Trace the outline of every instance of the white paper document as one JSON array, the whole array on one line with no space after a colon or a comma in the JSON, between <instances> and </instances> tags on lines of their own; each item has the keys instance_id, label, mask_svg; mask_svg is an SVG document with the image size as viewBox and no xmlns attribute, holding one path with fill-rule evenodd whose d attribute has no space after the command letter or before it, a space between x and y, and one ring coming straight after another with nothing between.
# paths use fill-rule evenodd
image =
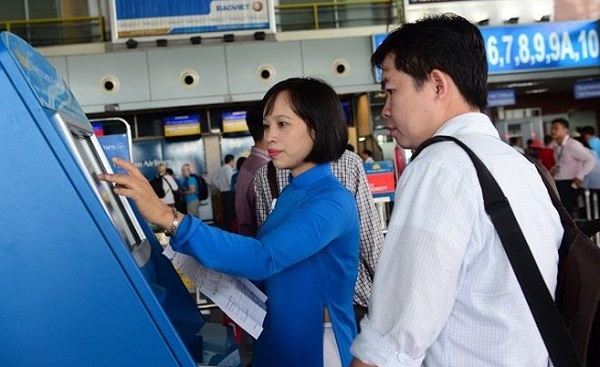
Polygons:
<instances>
[{"instance_id":1,"label":"white paper document","mask_svg":"<svg viewBox=\"0 0 600 367\"><path fill-rule=\"evenodd\" d=\"M232 276L214 271L201 265L193 257L174 251L168 244L163 253L172 263L175 267L191 280L199 291L210 299L237 324L257 340L263 329L262 325L266 314L266 303L267 297L252 283L246 279Z\"/></svg>"}]
</instances>

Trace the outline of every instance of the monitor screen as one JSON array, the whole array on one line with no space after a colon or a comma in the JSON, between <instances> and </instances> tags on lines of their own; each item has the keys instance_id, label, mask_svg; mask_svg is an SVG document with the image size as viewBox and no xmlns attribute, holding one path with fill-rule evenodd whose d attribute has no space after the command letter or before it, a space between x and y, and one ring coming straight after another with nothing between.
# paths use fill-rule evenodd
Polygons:
<instances>
[{"instance_id":1,"label":"monitor screen","mask_svg":"<svg viewBox=\"0 0 600 367\"><path fill-rule=\"evenodd\" d=\"M201 134L200 119L200 115L188 115L184 116L169 116L163 118L164 136L167 137L171 137L192 136Z\"/></svg>"},{"instance_id":2,"label":"monitor screen","mask_svg":"<svg viewBox=\"0 0 600 367\"><path fill-rule=\"evenodd\" d=\"M247 132L248 128L246 122L246 111L237 111L233 112L226 112L222 113L222 121L223 133L234 133Z\"/></svg>"}]
</instances>

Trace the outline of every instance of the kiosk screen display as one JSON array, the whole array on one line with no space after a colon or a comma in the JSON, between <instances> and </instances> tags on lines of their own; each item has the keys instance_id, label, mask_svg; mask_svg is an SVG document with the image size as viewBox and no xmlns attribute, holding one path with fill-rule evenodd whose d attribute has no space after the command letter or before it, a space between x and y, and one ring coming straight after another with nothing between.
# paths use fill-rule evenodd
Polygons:
<instances>
[{"instance_id":1,"label":"kiosk screen display","mask_svg":"<svg viewBox=\"0 0 600 367\"><path fill-rule=\"evenodd\" d=\"M150 255L150 247L137 221L128 202L122 197L115 195L112 189L112 184L102 181L98 178L99 174L108 173L114 173L92 129L87 130L82 123L70 123L68 118L57 113L54 118L60 127L80 166L84 171L90 185L93 189L116 228L120 236L126 244L140 267L146 263Z\"/></svg>"}]
</instances>

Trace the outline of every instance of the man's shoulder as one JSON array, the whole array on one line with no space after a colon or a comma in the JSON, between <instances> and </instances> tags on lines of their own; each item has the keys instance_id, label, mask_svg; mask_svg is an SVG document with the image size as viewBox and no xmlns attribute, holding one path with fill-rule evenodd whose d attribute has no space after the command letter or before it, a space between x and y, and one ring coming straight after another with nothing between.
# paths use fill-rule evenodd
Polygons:
<instances>
[{"instance_id":1,"label":"man's shoulder","mask_svg":"<svg viewBox=\"0 0 600 367\"><path fill-rule=\"evenodd\" d=\"M335 175L339 177L341 175L349 173L349 172L364 171L364 167L362 159L355 153L346 150L336 161L331 161L331 167Z\"/></svg>"}]
</instances>

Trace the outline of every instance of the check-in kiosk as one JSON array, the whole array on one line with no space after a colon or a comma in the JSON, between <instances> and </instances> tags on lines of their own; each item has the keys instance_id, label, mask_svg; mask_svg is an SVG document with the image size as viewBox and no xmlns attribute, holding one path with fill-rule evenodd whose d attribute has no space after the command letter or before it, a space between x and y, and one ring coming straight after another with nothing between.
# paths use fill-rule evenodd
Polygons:
<instances>
[{"instance_id":1,"label":"check-in kiosk","mask_svg":"<svg viewBox=\"0 0 600 367\"><path fill-rule=\"evenodd\" d=\"M111 172L111 168L87 118L62 79L48 62L24 41L11 33L3 32L0 36L0 191L2 197L0 215L0 366L112 366L195 366L202 361L202 340L197 334L205 323L193 300L169 261L161 255L162 249L149 227L134 211L126 199L114 195L109 184L98 180L98 173Z\"/></svg>"}]
</instances>

